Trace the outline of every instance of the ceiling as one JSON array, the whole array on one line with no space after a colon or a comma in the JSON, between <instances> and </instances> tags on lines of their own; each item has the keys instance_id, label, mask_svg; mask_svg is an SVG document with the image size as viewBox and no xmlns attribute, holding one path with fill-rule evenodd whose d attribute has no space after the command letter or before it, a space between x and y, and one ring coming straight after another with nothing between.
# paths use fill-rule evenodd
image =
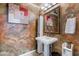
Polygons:
<instances>
[{"instance_id":1,"label":"ceiling","mask_svg":"<svg viewBox=\"0 0 79 59\"><path fill-rule=\"evenodd\" d=\"M57 3L33 3L36 5L41 8L42 11L44 11L55 5Z\"/></svg>"}]
</instances>

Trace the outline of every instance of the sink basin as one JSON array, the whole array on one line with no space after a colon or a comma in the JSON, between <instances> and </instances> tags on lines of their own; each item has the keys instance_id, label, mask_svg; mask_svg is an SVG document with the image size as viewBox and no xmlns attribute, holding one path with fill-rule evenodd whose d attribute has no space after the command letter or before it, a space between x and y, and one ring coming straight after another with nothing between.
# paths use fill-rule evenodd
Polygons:
<instances>
[{"instance_id":1,"label":"sink basin","mask_svg":"<svg viewBox=\"0 0 79 59\"><path fill-rule=\"evenodd\" d=\"M43 49L44 53L43 51L44 56L48 56L51 55L50 48L50 44L52 44L58 40L56 37L50 37L46 36L42 36L40 37L36 37L36 40L44 44L44 51ZM41 49L40 47L39 49ZM39 45L38 46L39 48ZM41 45L41 47L42 47L42 46Z\"/></svg>"},{"instance_id":2,"label":"sink basin","mask_svg":"<svg viewBox=\"0 0 79 59\"><path fill-rule=\"evenodd\" d=\"M36 37L36 40L38 40L45 44L51 44L57 41L58 39L54 37L42 36L40 37Z\"/></svg>"}]
</instances>

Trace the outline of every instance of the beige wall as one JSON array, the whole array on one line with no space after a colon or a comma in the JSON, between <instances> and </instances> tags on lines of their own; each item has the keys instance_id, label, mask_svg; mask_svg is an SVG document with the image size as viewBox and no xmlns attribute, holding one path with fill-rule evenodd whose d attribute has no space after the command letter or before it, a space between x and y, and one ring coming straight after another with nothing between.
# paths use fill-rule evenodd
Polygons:
<instances>
[{"instance_id":1,"label":"beige wall","mask_svg":"<svg viewBox=\"0 0 79 59\"><path fill-rule=\"evenodd\" d=\"M36 20L37 18L35 18L35 20L31 23L27 25L19 24L8 23L7 20L8 20L7 17L7 9L6 4L0 4L0 55L19 55L25 53L34 49L35 49L36 44L35 40L36 30ZM35 13L36 17L39 15L37 14L36 15ZM38 11L34 11L37 12L38 13Z\"/></svg>"},{"instance_id":2,"label":"beige wall","mask_svg":"<svg viewBox=\"0 0 79 59\"><path fill-rule=\"evenodd\" d=\"M35 30L36 26L35 21L28 25L16 24L11 24L7 22L6 6L6 4L0 4L0 54L3 55L18 55L31 50L35 49L35 42L36 44L35 39L35 33L36 31ZM61 14L60 12L61 17L60 21L61 19L61 33L59 34L51 34L51 36L55 36L59 38L58 42L56 42L53 46L52 50L55 51L59 52L61 55L61 51L62 47L61 47L63 42L65 41L72 42L74 45L74 55L79 55L79 4L61 4L60 6L60 10ZM74 35L70 35L64 34L64 30L65 24L67 18L65 17L69 14L67 14L68 10L74 10L76 18L77 18L77 24L76 33ZM20 30L24 30L22 32L18 31ZM34 14L40 14L38 12ZM15 29L18 27L20 29Z\"/></svg>"},{"instance_id":3,"label":"beige wall","mask_svg":"<svg viewBox=\"0 0 79 59\"><path fill-rule=\"evenodd\" d=\"M79 57L79 4L74 4L73 3L71 4L66 3L68 4L65 3L61 3L60 6L60 27L61 31L60 34L50 34L50 36L57 37L58 37L59 40L54 44L53 43L53 47L52 50L60 53L61 55L62 51L62 43L66 41L71 42L74 44L74 55L78 55ZM76 28L76 33L72 35L66 34L64 32L65 28L64 30L65 26L65 25L67 18L68 13L69 15L69 9L70 11L73 10L75 15L77 24L75 25L77 25Z\"/></svg>"}]
</instances>

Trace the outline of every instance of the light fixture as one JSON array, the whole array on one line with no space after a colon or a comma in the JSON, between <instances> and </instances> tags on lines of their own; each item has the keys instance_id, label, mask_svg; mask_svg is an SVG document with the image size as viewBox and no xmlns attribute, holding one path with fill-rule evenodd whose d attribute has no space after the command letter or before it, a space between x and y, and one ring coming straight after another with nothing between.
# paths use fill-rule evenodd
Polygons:
<instances>
[{"instance_id":1,"label":"light fixture","mask_svg":"<svg viewBox=\"0 0 79 59\"><path fill-rule=\"evenodd\" d=\"M42 6L41 9L44 9L46 7Z\"/></svg>"},{"instance_id":2,"label":"light fixture","mask_svg":"<svg viewBox=\"0 0 79 59\"><path fill-rule=\"evenodd\" d=\"M45 3L44 6L46 7L50 4L47 3Z\"/></svg>"},{"instance_id":3,"label":"light fixture","mask_svg":"<svg viewBox=\"0 0 79 59\"><path fill-rule=\"evenodd\" d=\"M44 10L47 10L47 8L44 8Z\"/></svg>"},{"instance_id":4,"label":"light fixture","mask_svg":"<svg viewBox=\"0 0 79 59\"><path fill-rule=\"evenodd\" d=\"M52 3L52 5L55 5L57 3Z\"/></svg>"},{"instance_id":5,"label":"light fixture","mask_svg":"<svg viewBox=\"0 0 79 59\"><path fill-rule=\"evenodd\" d=\"M50 8L52 6L50 5L47 7Z\"/></svg>"},{"instance_id":6,"label":"light fixture","mask_svg":"<svg viewBox=\"0 0 79 59\"><path fill-rule=\"evenodd\" d=\"M47 10L47 9L56 4L57 3L45 3L41 5L41 9L43 10Z\"/></svg>"}]
</instances>

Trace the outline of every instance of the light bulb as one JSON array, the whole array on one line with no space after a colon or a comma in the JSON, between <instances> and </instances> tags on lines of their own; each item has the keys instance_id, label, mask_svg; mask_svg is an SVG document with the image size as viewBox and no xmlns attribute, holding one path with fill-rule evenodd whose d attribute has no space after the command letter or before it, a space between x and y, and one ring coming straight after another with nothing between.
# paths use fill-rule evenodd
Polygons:
<instances>
[{"instance_id":1,"label":"light bulb","mask_svg":"<svg viewBox=\"0 0 79 59\"><path fill-rule=\"evenodd\" d=\"M44 6L46 7L50 4L47 3L45 3Z\"/></svg>"},{"instance_id":2,"label":"light bulb","mask_svg":"<svg viewBox=\"0 0 79 59\"><path fill-rule=\"evenodd\" d=\"M41 9L42 9L46 8L42 6Z\"/></svg>"}]
</instances>

